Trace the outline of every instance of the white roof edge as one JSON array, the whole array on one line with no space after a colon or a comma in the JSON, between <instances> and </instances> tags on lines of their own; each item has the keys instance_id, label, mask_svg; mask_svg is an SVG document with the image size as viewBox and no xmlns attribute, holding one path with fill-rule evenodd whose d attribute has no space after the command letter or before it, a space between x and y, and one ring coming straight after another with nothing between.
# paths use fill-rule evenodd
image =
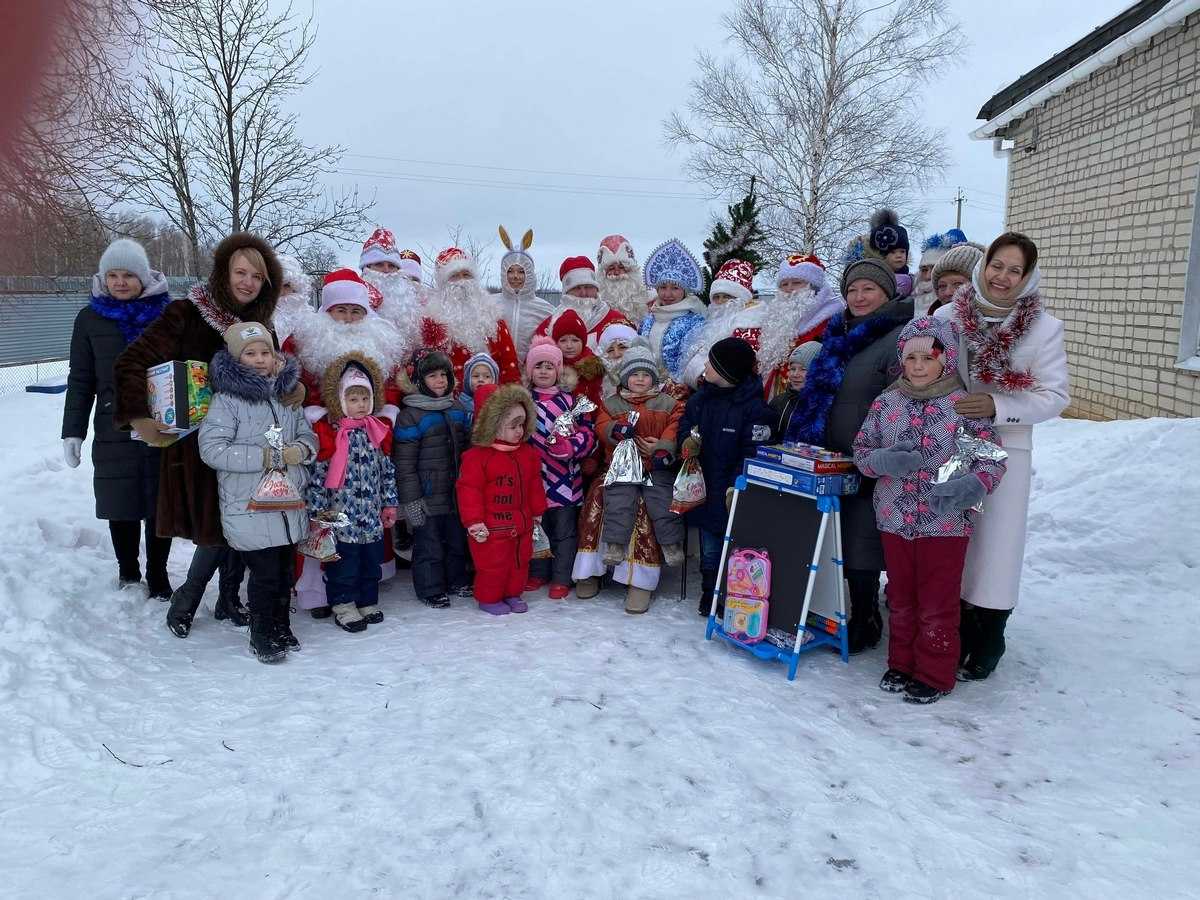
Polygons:
<instances>
[{"instance_id":1,"label":"white roof edge","mask_svg":"<svg viewBox=\"0 0 1200 900\"><path fill-rule=\"evenodd\" d=\"M1077 83L1083 81L1096 71L1114 62L1122 55L1165 29L1178 25L1192 13L1200 10L1200 0L1173 0L1140 25L1110 43L1004 111L999 115L969 133L971 138L977 140L992 140L998 130Z\"/></svg>"}]
</instances>

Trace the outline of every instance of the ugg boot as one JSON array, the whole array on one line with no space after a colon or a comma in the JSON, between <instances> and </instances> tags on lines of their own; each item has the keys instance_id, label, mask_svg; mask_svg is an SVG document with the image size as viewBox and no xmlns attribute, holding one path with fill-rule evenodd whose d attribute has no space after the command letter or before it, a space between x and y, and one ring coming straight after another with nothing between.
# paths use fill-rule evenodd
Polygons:
<instances>
[{"instance_id":1,"label":"ugg boot","mask_svg":"<svg viewBox=\"0 0 1200 900\"><path fill-rule=\"evenodd\" d=\"M359 613L369 625L379 624L384 621L384 616L378 605L359 606Z\"/></svg>"},{"instance_id":2,"label":"ugg boot","mask_svg":"<svg viewBox=\"0 0 1200 900\"><path fill-rule=\"evenodd\" d=\"M626 613L636 615L643 614L648 610L651 599L651 592L647 590L632 586L629 586L627 593L627 597L624 609Z\"/></svg>"},{"instance_id":3,"label":"ugg boot","mask_svg":"<svg viewBox=\"0 0 1200 900\"><path fill-rule=\"evenodd\" d=\"M575 586L576 597L579 599L591 599L597 596L600 590L600 578L596 576L592 576L578 581Z\"/></svg>"},{"instance_id":4,"label":"ugg boot","mask_svg":"<svg viewBox=\"0 0 1200 900\"><path fill-rule=\"evenodd\" d=\"M346 632L359 633L367 629L367 623L362 617L355 603L350 602L333 605L332 612L335 623Z\"/></svg>"},{"instance_id":5,"label":"ugg boot","mask_svg":"<svg viewBox=\"0 0 1200 900\"><path fill-rule=\"evenodd\" d=\"M524 613L528 611L528 605L521 597L517 596L517 597L508 598L504 601L509 607L513 613Z\"/></svg>"},{"instance_id":6,"label":"ugg boot","mask_svg":"<svg viewBox=\"0 0 1200 900\"><path fill-rule=\"evenodd\" d=\"M626 548L620 544L610 542L605 544L604 553L602 559L605 566L610 567L614 567L619 565L625 560L626 554Z\"/></svg>"},{"instance_id":7,"label":"ugg boot","mask_svg":"<svg viewBox=\"0 0 1200 900\"><path fill-rule=\"evenodd\" d=\"M274 618L271 614L259 613L251 614L249 644L250 652L257 657L260 662L267 663L276 663L285 659L287 652L285 646L280 642L276 633Z\"/></svg>"}]
</instances>

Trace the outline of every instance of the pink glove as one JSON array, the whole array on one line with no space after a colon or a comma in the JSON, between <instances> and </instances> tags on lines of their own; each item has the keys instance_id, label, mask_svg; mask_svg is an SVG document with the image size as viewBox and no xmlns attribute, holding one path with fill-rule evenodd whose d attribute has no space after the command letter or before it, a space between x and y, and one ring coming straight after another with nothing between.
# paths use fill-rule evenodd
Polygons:
<instances>
[{"instance_id":1,"label":"pink glove","mask_svg":"<svg viewBox=\"0 0 1200 900\"><path fill-rule=\"evenodd\" d=\"M552 457L559 459L569 459L573 454L573 448L569 439L565 438L560 435L554 435L546 446L547 453Z\"/></svg>"},{"instance_id":2,"label":"pink glove","mask_svg":"<svg viewBox=\"0 0 1200 900\"><path fill-rule=\"evenodd\" d=\"M476 542L483 543L488 539L489 531L484 523L478 523L467 528L469 534Z\"/></svg>"},{"instance_id":3,"label":"pink glove","mask_svg":"<svg viewBox=\"0 0 1200 900\"><path fill-rule=\"evenodd\" d=\"M381 512L381 520L382 524L385 529L390 529L394 527L397 521L398 515L398 509L395 507L384 507Z\"/></svg>"}]
</instances>

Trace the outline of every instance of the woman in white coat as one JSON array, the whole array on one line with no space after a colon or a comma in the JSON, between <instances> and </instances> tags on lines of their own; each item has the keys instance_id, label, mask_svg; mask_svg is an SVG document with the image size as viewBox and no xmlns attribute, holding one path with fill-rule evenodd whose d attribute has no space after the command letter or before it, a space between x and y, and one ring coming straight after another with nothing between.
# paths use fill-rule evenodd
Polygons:
<instances>
[{"instance_id":1,"label":"woman in white coat","mask_svg":"<svg viewBox=\"0 0 1200 900\"><path fill-rule=\"evenodd\" d=\"M959 677L964 680L981 680L994 670L1005 650L1004 629L1020 593L1030 488L1033 425L1057 417L1070 403L1063 323L1045 311L1038 290L1037 246L1023 234L1008 232L995 239L974 269L971 282L957 291L952 302L936 311L936 317L953 319L960 332L959 368L970 395L955 405L961 416L993 417L1008 457L1006 478L986 501L970 544L963 576L962 655Z\"/></svg>"}]
</instances>

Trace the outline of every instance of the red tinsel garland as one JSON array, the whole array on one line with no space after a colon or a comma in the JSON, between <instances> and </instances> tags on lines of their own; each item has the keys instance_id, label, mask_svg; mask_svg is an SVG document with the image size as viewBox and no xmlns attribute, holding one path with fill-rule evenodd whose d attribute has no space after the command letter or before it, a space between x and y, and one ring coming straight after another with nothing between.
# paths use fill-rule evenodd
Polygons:
<instances>
[{"instance_id":1,"label":"red tinsel garland","mask_svg":"<svg viewBox=\"0 0 1200 900\"><path fill-rule=\"evenodd\" d=\"M1041 313L1041 299L1035 294L1019 299L1012 314L1001 323L990 329L986 327L981 313L974 303L975 290L968 288L957 293L954 301L958 320L969 347L969 363L971 378L980 383L994 387L1007 394L1031 390L1037 383L1031 372L1014 370L1011 366L1011 353L1013 348L1025 335Z\"/></svg>"}]
</instances>

